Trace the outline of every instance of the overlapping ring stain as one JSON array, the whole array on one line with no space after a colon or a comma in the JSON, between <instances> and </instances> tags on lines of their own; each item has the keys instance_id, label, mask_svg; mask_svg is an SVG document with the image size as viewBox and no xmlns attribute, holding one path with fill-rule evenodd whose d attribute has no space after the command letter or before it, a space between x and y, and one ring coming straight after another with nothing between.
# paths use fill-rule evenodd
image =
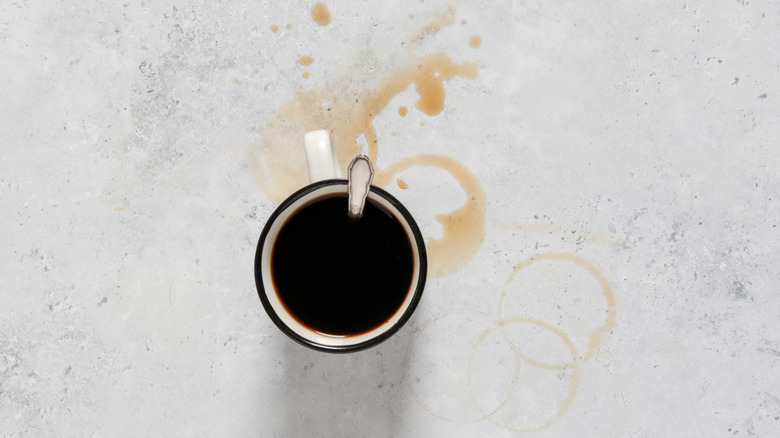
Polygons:
<instances>
[{"instance_id":1,"label":"overlapping ring stain","mask_svg":"<svg viewBox=\"0 0 780 438\"><path fill-rule=\"evenodd\" d=\"M604 336L615 323L615 299L611 287L600 270L586 259L573 253L551 253L537 255L518 263L504 285L499 300L497 317L471 309L457 309L444 312L430 319L417 329L410 343L406 363L406 381L413 398L430 414L443 420L455 423L467 423L489 421L502 428L514 432L528 432L546 428L562 418L574 402L583 374L582 364L593 358ZM594 278L601 289L607 306L602 321L586 333L566 333L554 323L529 316L509 315L504 307L505 299L510 292L509 285L529 266L541 262L567 265L583 270ZM452 340L446 348L450 350L460 342L460 357L451 363L430 364L428 371L419 361L442 359L440 352L430 350L430 346L435 343L420 341L425 336ZM520 333L536 331L549 347L544 349L518 345ZM585 347L577 348L572 336L588 338ZM427 350L424 355L415 350L418 343ZM477 377L481 374L490 376L481 383ZM463 404L465 392L470 403ZM603 315L590 315L599 321ZM556 306L555 301L549 301L549 306ZM482 352L488 345L492 350ZM418 376L427 372L432 375ZM502 360L505 365L497 365Z\"/></svg>"}]
</instances>

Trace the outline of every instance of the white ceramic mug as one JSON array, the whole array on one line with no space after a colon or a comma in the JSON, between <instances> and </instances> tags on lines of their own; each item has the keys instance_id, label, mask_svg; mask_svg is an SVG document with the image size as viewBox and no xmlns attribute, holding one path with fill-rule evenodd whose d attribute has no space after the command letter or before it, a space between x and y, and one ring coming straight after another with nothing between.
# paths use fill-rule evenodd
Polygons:
<instances>
[{"instance_id":1,"label":"white ceramic mug","mask_svg":"<svg viewBox=\"0 0 780 438\"><path fill-rule=\"evenodd\" d=\"M266 311L274 323L293 340L313 349L329 352L352 352L371 347L387 339L399 330L411 316L421 297L426 279L427 261L423 238L412 216L400 202L387 192L372 185L366 201L390 216L402 227L411 251L411 280L408 288L402 298L398 298L390 305L394 310L381 319L381 323L369 329L354 333L332 333L313 327L296 314L290 303L285 301L286 291L279 291L279 283L274 277L274 251L281 231L305 209L325 198L347 196L347 180L342 179L336 155L327 130L307 132L304 141L309 169L310 184L291 195L277 207L268 220L259 239L255 260L255 278L259 296ZM308 292L313 300L330 300L327 294L332 293L335 299L344 299L337 294L350 278L323 279L320 287ZM335 257L322 257L324 263L339 263L337 247L331 249ZM366 295L374 292L371 281L364 285ZM311 275L304 268L295 275ZM376 255L364 254L368 261ZM361 308L355 308L352 312L362 312ZM372 239L371 235L359 239ZM298 269L294 265L286 269Z\"/></svg>"}]
</instances>

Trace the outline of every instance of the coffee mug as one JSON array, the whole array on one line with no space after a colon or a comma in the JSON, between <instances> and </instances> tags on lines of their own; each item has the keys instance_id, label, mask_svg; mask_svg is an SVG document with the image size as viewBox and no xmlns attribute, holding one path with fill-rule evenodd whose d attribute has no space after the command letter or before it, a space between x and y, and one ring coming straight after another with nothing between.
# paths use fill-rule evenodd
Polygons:
<instances>
[{"instance_id":1,"label":"coffee mug","mask_svg":"<svg viewBox=\"0 0 780 438\"><path fill-rule=\"evenodd\" d=\"M353 352L379 344L397 332L409 319L419 302L426 282L427 260L423 238L415 221L406 208L389 193L375 186L370 186L361 218L348 215L348 180L342 179L337 158L327 130L307 132L304 142L309 170L310 184L297 191L280 204L267 221L259 239L255 260L255 278L259 296L268 315L281 331L302 345L324 352Z\"/></svg>"}]
</instances>

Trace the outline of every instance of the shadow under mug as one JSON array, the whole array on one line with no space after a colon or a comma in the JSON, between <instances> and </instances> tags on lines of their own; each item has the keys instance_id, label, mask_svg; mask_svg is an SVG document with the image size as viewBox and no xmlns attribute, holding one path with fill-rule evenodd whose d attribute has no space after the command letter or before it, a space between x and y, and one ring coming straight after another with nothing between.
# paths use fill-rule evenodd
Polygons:
<instances>
[{"instance_id":1,"label":"shadow under mug","mask_svg":"<svg viewBox=\"0 0 780 438\"><path fill-rule=\"evenodd\" d=\"M427 269L427 257L422 235L414 219L405 207L389 193L375 186L370 187L368 201L396 219L408 239L412 254L411 283L400 304L378 325L366 331L348 334L331 334L311 327L294 314L290 306L284 303L284 291L279 291L272 270L273 254L280 232L291 218L320 199L332 196L347 196L348 180L340 179L328 179L313 183L297 191L280 204L268 220L261 234L257 248L254 267L256 284L261 301L268 315L280 330L297 342L307 347L326 352L340 353L357 351L377 345L392 336L408 321L419 302L425 285ZM332 293L349 280L348 278L324 278L323 281L339 284L322 284L321 290L309 292L316 294ZM365 294L375 293L371 284L365 284ZM335 261L329 260L334 264L339 261L334 250ZM304 276L308 273L302 272L294 274ZM345 202L344 215L348 215Z\"/></svg>"}]
</instances>

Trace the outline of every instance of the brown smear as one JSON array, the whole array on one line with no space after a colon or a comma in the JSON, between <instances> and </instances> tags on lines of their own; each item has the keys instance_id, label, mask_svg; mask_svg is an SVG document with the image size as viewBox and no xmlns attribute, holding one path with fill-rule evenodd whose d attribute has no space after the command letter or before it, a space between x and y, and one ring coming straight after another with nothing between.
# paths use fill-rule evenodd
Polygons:
<instances>
[{"instance_id":1,"label":"brown smear","mask_svg":"<svg viewBox=\"0 0 780 438\"><path fill-rule=\"evenodd\" d=\"M429 274L439 276L450 274L465 266L477 252L484 238L485 194L477 177L466 167L455 159L441 155L427 154L408 157L383 169L378 166L379 140L373 121L396 97L413 85L418 97L414 107L430 117L443 111L446 96L445 82L454 78L473 79L479 74L476 64L470 62L456 63L444 52L419 57L410 51L407 61L392 70L381 73L373 87L369 87L370 80L361 79L362 87L355 87L354 66L341 76L311 88L296 87L290 100L281 105L262 132L250 159L250 166L260 188L272 202L278 204L295 191L308 184L306 163L302 145L303 136L308 131L325 128L329 130L343 171L354 155L364 152L365 147L376 168L374 184L385 187L392 183L395 174L415 166L437 167L450 173L466 193L466 201L461 207L451 212L437 215L436 220L443 225L442 238L428 240ZM437 32L445 25L454 21L454 10L450 9L446 13L428 20L406 47L415 46L422 36Z\"/></svg>"},{"instance_id":2,"label":"brown smear","mask_svg":"<svg viewBox=\"0 0 780 438\"><path fill-rule=\"evenodd\" d=\"M326 25L330 23L332 18L331 14L326 4L321 2L319 2L314 5L312 9L311 14L313 20L320 25Z\"/></svg>"}]
</instances>

